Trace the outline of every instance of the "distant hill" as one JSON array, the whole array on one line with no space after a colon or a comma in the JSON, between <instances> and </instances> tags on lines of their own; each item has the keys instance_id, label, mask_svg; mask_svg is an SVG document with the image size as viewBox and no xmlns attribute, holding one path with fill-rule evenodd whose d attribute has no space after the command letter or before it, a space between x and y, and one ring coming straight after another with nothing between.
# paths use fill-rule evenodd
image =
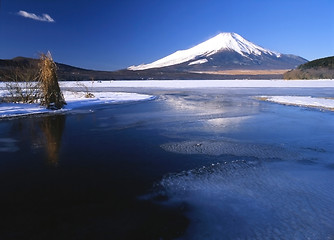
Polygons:
<instances>
[{"instance_id":1,"label":"distant hill","mask_svg":"<svg viewBox=\"0 0 334 240\"><path fill-rule=\"evenodd\" d=\"M334 79L334 56L332 56L311 61L301 65L297 68L288 72L284 73L284 79Z\"/></svg>"},{"instance_id":2,"label":"distant hill","mask_svg":"<svg viewBox=\"0 0 334 240\"><path fill-rule=\"evenodd\" d=\"M103 79L113 79L117 75L113 72L103 71L97 71L84 69L60 63L56 63L58 70L57 72L59 80L76 80L80 81L80 80ZM38 70L38 59L29 58L23 57L17 57L12 59L0 59L0 81L4 80L6 75L11 74L13 71L18 69L23 70L29 69L34 70Z\"/></svg>"},{"instance_id":3,"label":"distant hill","mask_svg":"<svg viewBox=\"0 0 334 240\"><path fill-rule=\"evenodd\" d=\"M174 69L164 68L160 69L158 68L135 71L126 69L115 71L103 71L89 70L60 63L56 63L58 67L58 77L60 81L70 80L72 81L93 80L146 80L150 79L165 80L171 80L175 79L186 80L190 79L197 80L201 80L205 79L209 80L226 79L277 79L283 77L283 73L272 71L274 72L268 71L267 73L263 71L249 73L249 71L237 71L232 74L228 71L202 73L196 72L179 71ZM0 81L5 81L5 76L7 76L13 72L13 70L21 69L26 70L37 70L38 66L38 59L22 57L18 57L11 59L0 59Z\"/></svg>"}]
</instances>

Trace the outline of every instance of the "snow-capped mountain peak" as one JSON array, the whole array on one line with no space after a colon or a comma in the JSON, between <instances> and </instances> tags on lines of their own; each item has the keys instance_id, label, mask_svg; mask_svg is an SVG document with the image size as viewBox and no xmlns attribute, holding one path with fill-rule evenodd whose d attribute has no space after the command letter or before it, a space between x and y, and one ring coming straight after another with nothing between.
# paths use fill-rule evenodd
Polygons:
<instances>
[{"instance_id":1,"label":"snow-capped mountain peak","mask_svg":"<svg viewBox=\"0 0 334 240\"><path fill-rule=\"evenodd\" d=\"M189 65L206 63L208 60L205 58L225 50L234 51L241 55L245 57L252 54L258 56L262 54L268 54L272 56L278 57L282 56L280 54L263 48L248 41L239 35L235 33L220 33L214 37L189 49L185 50L181 50L149 64L144 64L136 66L132 66L127 69L132 70L142 70L154 68L158 68L170 66L179 64L193 60ZM202 58L201 61L197 59Z\"/></svg>"}]
</instances>

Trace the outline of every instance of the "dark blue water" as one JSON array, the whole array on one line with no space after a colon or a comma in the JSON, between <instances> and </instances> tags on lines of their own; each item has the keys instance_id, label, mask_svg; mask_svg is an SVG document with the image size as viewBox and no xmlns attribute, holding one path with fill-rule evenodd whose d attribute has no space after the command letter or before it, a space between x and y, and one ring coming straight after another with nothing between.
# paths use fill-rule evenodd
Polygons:
<instances>
[{"instance_id":1,"label":"dark blue water","mask_svg":"<svg viewBox=\"0 0 334 240\"><path fill-rule=\"evenodd\" d=\"M158 96L157 100L130 104L108 105L96 108L83 109L64 115L53 115L5 120L0 121L0 239L334 239L334 116L332 112L260 102L251 97L268 90L218 90L174 91L144 90ZM319 90L281 90L271 94L323 95L330 96L331 92L325 89Z\"/></svg>"}]
</instances>

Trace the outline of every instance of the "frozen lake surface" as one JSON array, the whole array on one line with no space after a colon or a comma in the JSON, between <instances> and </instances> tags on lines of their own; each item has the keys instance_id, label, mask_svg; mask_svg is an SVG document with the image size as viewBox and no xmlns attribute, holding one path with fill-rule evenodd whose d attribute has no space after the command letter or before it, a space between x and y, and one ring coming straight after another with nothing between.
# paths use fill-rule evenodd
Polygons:
<instances>
[{"instance_id":1,"label":"frozen lake surface","mask_svg":"<svg viewBox=\"0 0 334 240\"><path fill-rule=\"evenodd\" d=\"M144 88L110 87L96 91L134 92L158 96L152 101L111 105L87 106L65 114L0 120L0 152L1 224L0 239L323 239L334 239L334 113L329 111L282 105L257 100L253 96L285 96L285 95L333 98L332 88L215 88L177 89L148 87Z\"/></svg>"}]
</instances>

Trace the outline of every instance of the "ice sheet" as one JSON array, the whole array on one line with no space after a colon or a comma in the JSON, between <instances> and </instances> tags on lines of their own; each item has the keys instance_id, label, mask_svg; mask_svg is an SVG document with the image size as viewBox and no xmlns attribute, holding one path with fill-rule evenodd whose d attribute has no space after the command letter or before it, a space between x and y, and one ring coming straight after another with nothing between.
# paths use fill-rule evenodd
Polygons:
<instances>
[{"instance_id":1,"label":"ice sheet","mask_svg":"<svg viewBox=\"0 0 334 240\"><path fill-rule=\"evenodd\" d=\"M268 239L332 239L334 232L333 228L334 222L333 213L333 188L328 181L333 180L332 172L314 172L310 175L309 171L304 171L290 173L276 168L270 170L265 163L258 161L250 161L238 160L231 162L219 163L192 170L166 176L160 183L161 190L160 194L165 194L167 200L164 204L179 204L186 210L186 214L191 220L185 239Z\"/></svg>"}]
</instances>

